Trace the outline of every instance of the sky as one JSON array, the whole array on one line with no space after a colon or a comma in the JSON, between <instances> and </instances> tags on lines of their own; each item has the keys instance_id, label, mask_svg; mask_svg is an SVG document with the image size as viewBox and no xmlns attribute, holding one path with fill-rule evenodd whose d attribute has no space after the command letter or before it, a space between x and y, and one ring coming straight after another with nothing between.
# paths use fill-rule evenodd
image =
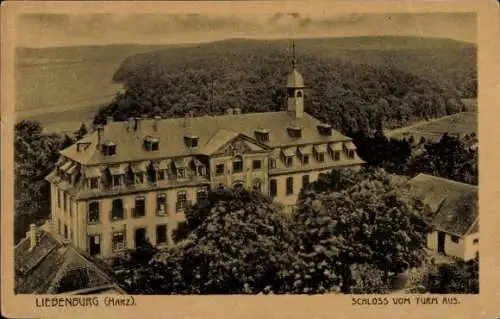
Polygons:
<instances>
[{"instance_id":1,"label":"sky","mask_svg":"<svg viewBox=\"0 0 500 319\"><path fill-rule=\"evenodd\" d=\"M390 35L447 38L476 43L476 15L472 13L390 13L310 15L286 12L286 13L254 14L148 14L57 14L21 14L17 21L16 46L40 47L118 44L123 43L154 44L194 43L220 40L230 38L245 37L249 38L332 37Z\"/></svg>"}]
</instances>

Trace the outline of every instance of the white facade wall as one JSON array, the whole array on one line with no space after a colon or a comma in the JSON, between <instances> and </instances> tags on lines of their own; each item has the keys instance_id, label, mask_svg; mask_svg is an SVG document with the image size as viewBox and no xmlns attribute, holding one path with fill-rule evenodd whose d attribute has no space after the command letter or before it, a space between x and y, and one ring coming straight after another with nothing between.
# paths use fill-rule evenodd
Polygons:
<instances>
[{"instance_id":1,"label":"white facade wall","mask_svg":"<svg viewBox=\"0 0 500 319\"><path fill-rule=\"evenodd\" d=\"M463 259L466 260L474 259L476 256L476 254L479 254L479 233L474 233L464 237L464 254Z\"/></svg>"},{"instance_id":2,"label":"white facade wall","mask_svg":"<svg viewBox=\"0 0 500 319\"><path fill-rule=\"evenodd\" d=\"M445 234L444 253L448 256L453 256L467 261L468 260L475 258L476 254L479 250L479 234L475 233L467 236L458 237L458 242L453 242L452 239L453 235ZM427 236L427 247L432 250L438 251L438 231L435 231Z\"/></svg>"}]
</instances>

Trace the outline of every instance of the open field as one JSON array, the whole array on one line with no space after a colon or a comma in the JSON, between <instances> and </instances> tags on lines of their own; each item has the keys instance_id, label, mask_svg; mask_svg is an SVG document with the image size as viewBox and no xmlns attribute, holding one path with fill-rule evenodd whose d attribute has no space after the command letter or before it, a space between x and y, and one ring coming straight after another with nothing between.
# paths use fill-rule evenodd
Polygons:
<instances>
[{"instance_id":1,"label":"open field","mask_svg":"<svg viewBox=\"0 0 500 319\"><path fill-rule=\"evenodd\" d=\"M125 59L132 54L138 53L165 47L166 46L112 45L101 47L72 47L35 49L27 48L18 48L16 52L15 75L16 97L15 114L17 119L29 119L41 121L48 131L73 131L83 122L92 120L94 114L100 105L109 103L123 85L113 82L113 75Z\"/></svg>"},{"instance_id":2,"label":"open field","mask_svg":"<svg viewBox=\"0 0 500 319\"><path fill-rule=\"evenodd\" d=\"M473 112L463 112L452 115L413 124L409 126L385 132L388 137L397 138L399 139L413 137L417 142L423 137L427 140L439 140L445 132L456 134L466 134L477 133L477 113Z\"/></svg>"}]
</instances>

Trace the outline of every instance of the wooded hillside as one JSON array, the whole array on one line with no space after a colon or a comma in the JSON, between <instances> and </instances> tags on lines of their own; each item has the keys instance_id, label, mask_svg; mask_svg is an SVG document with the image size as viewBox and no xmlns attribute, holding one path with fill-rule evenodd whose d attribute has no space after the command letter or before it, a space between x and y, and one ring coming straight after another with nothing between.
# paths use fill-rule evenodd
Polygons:
<instances>
[{"instance_id":1,"label":"wooded hillside","mask_svg":"<svg viewBox=\"0 0 500 319\"><path fill-rule=\"evenodd\" d=\"M297 67L304 77L307 87L305 107L307 112L327 122L347 134L360 130L401 127L422 118L437 117L462 111L463 106L460 98L476 96L476 49L473 45L449 40L396 37L362 37L354 38L297 40ZM111 115L120 120L144 114L171 117L183 116L190 110L196 115L222 113L228 108L240 107L244 112L260 112L284 109L284 79L290 68L290 40L259 41L255 40L228 40L218 42L162 50L134 55L128 58L115 74L114 81L125 83L126 91L118 95L110 105L101 109L95 117L94 123L103 123L106 116Z\"/></svg>"}]
</instances>

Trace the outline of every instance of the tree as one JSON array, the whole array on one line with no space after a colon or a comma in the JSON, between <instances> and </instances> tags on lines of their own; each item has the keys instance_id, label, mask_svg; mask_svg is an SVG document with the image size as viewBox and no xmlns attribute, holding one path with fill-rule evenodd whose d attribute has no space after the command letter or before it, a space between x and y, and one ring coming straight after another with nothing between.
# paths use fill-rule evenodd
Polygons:
<instances>
[{"instance_id":1,"label":"tree","mask_svg":"<svg viewBox=\"0 0 500 319\"><path fill-rule=\"evenodd\" d=\"M59 155L58 153L64 140L62 136L58 134L44 134L42 125L38 122L34 121L21 121L16 124L14 129L15 139L14 143L15 179L14 191L15 197L15 240L16 242L23 237L28 228L30 223L45 219L49 216L50 210L50 188L48 183L44 179L53 169Z\"/></svg>"},{"instance_id":2,"label":"tree","mask_svg":"<svg viewBox=\"0 0 500 319\"><path fill-rule=\"evenodd\" d=\"M229 107L240 107L244 113L282 110L286 97L282 82L288 70L282 67L285 42L254 42L237 43L221 42L204 46L154 52L129 57L115 73L114 80L123 83L126 90L118 93L113 102L99 110L94 119L94 124L104 124L107 116L112 116L117 120L124 120L128 117L140 116L143 112L149 116L182 117L192 110L196 116L221 114ZM444 101L453 100L460 107L461 101L455 87L464 80L449 81L456 69L467 68L466 74L473 78L475 64L473 56L466 55L465 61L473 62L470 69L461 62L442 69L444 81L434 80L435 70L422 69L420 61L422 53L410 59L404 58L404 63L394 63L381 65L364 54L352 63L334 57L337 52L328 55L317 47L330 48L329 40L317 40L327 42L319 46L308 41L300 44L304 49L300 70L308 82L307 98L304 107L307 112L330 124L347 135L361 130L365 133L404 125L422 118L447 115ZM441 68L444 62L434 63L436 54L429 58L434 66ZM416 67L408 68L410 60ZM395 56L407 55L398 51ZM455 112L459 109L448 109L448 112Z\"/></svg>"},{"instance_id":3,"label":"tree","mask_svg":"<svg viewBox=\"0 0 500 319\"><path fill-rule=\"evenodd\" d=\"M195 229L190 232L187 238L179 242L175 248L157 253L148 267L136 268L127 287L133 292L160 294L209 294L278 293L291 291L294 265L300 263L294 251L295 243L294 233L289 229L289 217L274 208L270 199L257 192L251 192L244 190L220 189L211 194L210 214Z\"/></svg>"},{"instance_id":4,"label":"tree","mask_svg":"<svg viewBox=\"0 0 500 319\"><path fill-rule=\"evenodd\" d=\"M473 184L477 184L478 177L477 160L477 149L469 147L470 141L463 140L458 137L445 133L438 142L426 142L423 153L413 159L409 167L409 173L415 174L418 173L425 173L462 182Z\"/></svg>"},{"instance_id":5,"label":"tree","mask_svg":"<svg viewBox=\"0 0 500 319\"><path fill-rule=\"evenodd\" d=\"M479 258L465 262L461 260L457 260L453 263L449 264L434 265L429 272L427 280L427 288L430 293L451 294L456 293L475 294L479 293Z\"/></svg>"},{"instance_id":6,"label":"tree","mask_svg":"<svg viewBox=\"0 0 500 319\"><path fill-rule=\"evenodd\" d=\"M301 195L297 210L294 215L294 229L300 241L300 254L310 256L314 264L325 262L331 267L328 271L335 272L341 278L342 292L350 292L353 285L352 266L365 264L372 266L383 272L383 281L388 282L390 273L398 273L410 267L419 266L425 257L426 235L432 230L430 210L411 194L408 184L395 181L382 169L363 169L357 172L345 168L321 175L318 180L310 184ZM309 208L315 206L316 214L311 214L314 209Z\"/></svg>"},{"instance_id":7,"label":"tree","mask_svg":"<svg viewBox=\"0 0 500 319\"><path fill-rule=\"evenodd\" d=\"M82 123L80 127L74 134L75 138L77 141L84 137L84 136L88 134L88 131L85 125L85 123Z\"/></svg>"}]
</instances>

